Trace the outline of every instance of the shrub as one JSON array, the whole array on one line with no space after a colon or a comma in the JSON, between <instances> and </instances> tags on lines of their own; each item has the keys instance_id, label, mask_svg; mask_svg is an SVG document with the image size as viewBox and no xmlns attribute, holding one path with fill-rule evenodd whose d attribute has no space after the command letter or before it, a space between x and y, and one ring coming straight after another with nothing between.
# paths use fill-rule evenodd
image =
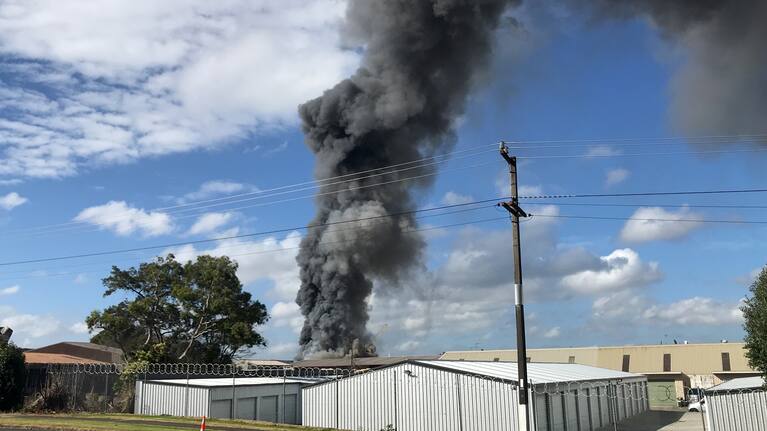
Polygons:
<instances>
[{"instance_id":1,"label":"shrub","mask_svg":"<svg viewBox=\"0 0 767 431\"><path fill-rule=\"evenodd\" d=\"M26 372L24 356L22 350L13 344L10 343L6 344L0 344L0 411L10 411L19 408L23 402L23 393L25 382Z\"/></svg>"}]
</instances>

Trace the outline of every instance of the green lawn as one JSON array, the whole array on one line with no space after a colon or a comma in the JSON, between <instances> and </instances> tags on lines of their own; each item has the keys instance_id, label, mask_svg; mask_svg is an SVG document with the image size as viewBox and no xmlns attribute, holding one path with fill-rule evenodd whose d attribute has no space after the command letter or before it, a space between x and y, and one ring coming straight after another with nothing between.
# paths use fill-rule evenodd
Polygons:
<instances>
[{"instance_id":1,"label":"green lawn","mask_svg":"<svg viewBox=\"0 0 767 431\"><path fill-rule=\"evenodd\" d=\"M200 420L196 419L161 416L143 416L124 414L67 414L45 415L19 414L5 414L0 416L0 430L4 427L14 427L26 429L52 429L66 431L102 431L107 430L130 431L186 431L199 429ZM206 423L209 430L238 431L254 430L273 431L298 431L319 430L314 428L249 421L208 419Z\"/></svg>"}]
</instances>

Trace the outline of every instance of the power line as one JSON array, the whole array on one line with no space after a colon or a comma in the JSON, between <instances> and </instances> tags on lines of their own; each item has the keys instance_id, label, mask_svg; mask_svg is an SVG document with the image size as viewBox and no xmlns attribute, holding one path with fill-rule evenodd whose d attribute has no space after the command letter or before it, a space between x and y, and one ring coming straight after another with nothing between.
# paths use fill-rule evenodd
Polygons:
<instances>
[{"instance_id":1,"label":"power line","mask_svg":"<svg viewBox=\"0 0 767 431\"><path fill-rule=\"evenodd\" d=\"M640 192L618 193L598 193L576 194L558 194L536 195L520 196L520 199L560 199L598 197L628 197L651 196L665 196L688 195L702 195L725 194L736 194L759 193L767 192L767 188L755 188L753 189L738 189L706 190L677 191L665 192Z\"/></svg>"},{"instance_id":2,"label":"power line","mask_svg":"<svg viewBox=\"0 0 767 431\"><path fill-rule=\"evenodd\" d=\"M731 205L709 204L666 204L652 203L630 204L602 203L594 203L592 202L582 203L543 201L545 202L535 202L536 205L580 206L591 207L630 207L634 208L639 207L679 208L691 208L714 209L767 209L767 205Z\"/></svg>"},{"instance_id":3,"label":"power line","mask_svg":"<svg viewBox=\"0 0 767 431\"><path fill-rule=\"evenodd\" d=\"M639 221L660 222L675 222L698 223L731 224L755 224L762 225L767 224L767 221L743 220L721 220L699 219L679 219L657 218L616 217L602 216L570 215L533 214L529 216L536 217L551 218L574 219L603 220Z\"/></svg>"},{"instance_id":4,"label":"power line","mask_svg":"<svg viewBox=\"0 0 767 431\"><path fill-rule=\"evenodd\" d=\"M413 233L445 229L502 220L506 220L508 217L495 217L491 218L477 219L471 221L461 222L415 229L404 230L403 233ZM71 275L82 274L103 273L103 271L75 271L73 272L62 272L50 274L45 274L37 276L21 277L17 277L6 279L0 279L0 281L5 282L35 278L44 278ZM228 257L239 257L262 254L282 252L287 251L300 249L300 246L282 247L264 250L259 250L251 252L235 254L227 254ZM328 244L345 243L359 240L359 238L350 239L329 241L320 241L319 244L327 245ZM485 207L474 209L485 209ZM137 262L131 259L130 262ZM126 259L121 262L127 262ZM342 230L350 230L348 229L339 229ZM335 229L333 232L339 231Z\"/></svg>"},{"instance_id":5,"label":"power line","mask_svg":"<svg viewBox=\"0 0 767 431\"><path fill-rule=\"evenodd\" d=\"M447 216L492 208L495 206L489 207L485 205L473 207L463 207L447 211L440 212L435 214L431 213L413 218L416 220L422 220L430 218ZM345 227L329 229L324 232L326 234L359 230L364 230L378 222L384 221L386 219L379 219L363 222L358 226ZM232 251L252 247L253 243L240 243L234 244L217 245L217 249L221 250ZM96 265L115 263L115 260L103 260L99 262L92 262L76 265L67 265L66 268L84 267ZM6 271L0 272L0 276L28 273L30 271L28 270ZM145 259L151 256L139 256L138 259ZM132 263L135 259L130 259ZM60 267L52 269L62 269ZM124 262L128 260L121 260Z\"/></svg>"},{"instance_id":6,"label":"power line","mask_svg":"<svg viewBox=\"0 0 767 431\"><path fill-rule=\"evenodd\" d=\"M0 262L0 266L5 266L65 260L98 256L110 255L166 248L205 243L234 239L283 233L297 230L308 229L372 220L409 215L424 212L434 211L443 209L465 207L470 205L474 205L493 202L499 202L499 198L485 200L413 210L355 219L315 224L311 225L276 229L245 234L232 235L221 237L197 240L169 243L157 245L106 251L101 251L70 255L5 262Z\"/></svg>"},{"instance_id":7,"label":"power line","mask_svg":"<svg viewBox=\"0 0 767 431\"><path fill-rule=\"evenodd\" d=\"M593 144L597 143L651 141L689 141L719 139L731 140L750 139L758 139L767 138L767 132L760 134L746 134L724 135L685 136L657 137L631 137L599 138L573 139L556 139L542 140L520 139L510 139L501 141L510 145L521 144L541 144L558 143Z\"/></svg>"},{"instance_id":8,"label":"power line","mask_svg":"<svg viewBox=\"0 0 767 431\"><path fill-rule=\"evenodd\" d=\"M442 173L451 172L485 166L497 163L493 162L482 163L459 167L447 170L430 172L425 174L419 175L355 187L342 188L335 190L296 197L281 199L252 205L242 206L234 208L224 208L220 210L232 211L242 209L271 205L322 196L392 184L407 181L425 178L438 175ZM225 199L229 201L216 203L179 210L175 213L182 213L188 211L198 211L198 212L182 216L176 216L176 218L193 217L208 212L199 210L282 195L315 188L352 182L377 176L398 173L405 170L422 168L432 165L426 165L419 165L399 170L355 178L339 182L255 196L251 196L247 198L232 200L236 195L210 200L213 201ZM88 225L89 221L71 221L69 222L18 229L14 231L37 231L29 234L47 234L56 232L77 230ZM109 218L104 221L117 221L131 218L124 216ZM156 212L162 209L152 209L148 212ZM165 208L178 208L185 205L174 206ZM254 195L254 192L240 195ZM450 160L445 160L438 163L443 163ZM5 232L15 232L11 230ZM194 204L198 205L201 201ZM142 225L147 223L138 223ZM472 156L481 154L477 153Z\"/></svg>"},{"instance_id":9,"label":"power line","mask_svg":"<svg viewBox=\"0 0 767 431\"><path fill-rule=\"evenodd\" d=\"M683 151L661 152L649 153L651 152L637 153L621 153L599 154L568 154L550 155L528 156L517 156L517 159L524 159L528 160L539 159L556 159L579 158L587 159L596 158L604 158L637 157L658 156L681 155L717 154L719 154L767 152L767 148L753 148L755 149L735 150L722 150L700 151Z\"/></svg>"}]
</instances>

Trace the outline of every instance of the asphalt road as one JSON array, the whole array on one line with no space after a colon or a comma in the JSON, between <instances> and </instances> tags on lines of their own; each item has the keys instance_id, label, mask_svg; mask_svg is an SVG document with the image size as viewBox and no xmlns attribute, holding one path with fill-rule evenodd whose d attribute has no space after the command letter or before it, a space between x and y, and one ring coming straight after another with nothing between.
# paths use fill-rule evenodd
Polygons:
<instances>
[{"instance_id":1,"label":"asphalt road","mask_svg":"<svg viewBox=\"0 0 767 431\"><path fill-rule=\"evenodd\" d=\"M620 424L617 429L620 431L704 431L701 413L697 412L675 411L663 411L651 410L628 420Z\"/></svg>"}]
</instances>

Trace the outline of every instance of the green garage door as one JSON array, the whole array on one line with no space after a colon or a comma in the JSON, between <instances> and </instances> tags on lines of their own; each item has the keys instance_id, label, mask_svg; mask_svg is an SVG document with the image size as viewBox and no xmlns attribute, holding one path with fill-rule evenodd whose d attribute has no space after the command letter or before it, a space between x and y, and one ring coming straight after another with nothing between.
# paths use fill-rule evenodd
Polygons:
<instances>
[{"instance_id":1,"label":"green garage door","mask_svg":"<svg viewBox=\"0 0 767 431\"><path fill-rule=\"evenodd\" d=\"M665 407L677 407L677 396L674 381L650 381L648 384L648 391L650 408Z\"/></svg>"}]
</instances>

